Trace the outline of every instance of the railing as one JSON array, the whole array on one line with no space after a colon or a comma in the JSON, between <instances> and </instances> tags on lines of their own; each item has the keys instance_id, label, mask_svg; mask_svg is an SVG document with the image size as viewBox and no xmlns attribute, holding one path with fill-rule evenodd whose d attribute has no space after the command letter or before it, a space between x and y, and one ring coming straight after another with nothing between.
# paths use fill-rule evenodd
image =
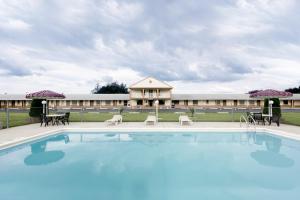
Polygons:
<instances>
[{"instance_id":1,"label":"railing","mask_svg":"<svg viewBox=\"0 0 300 200\"><path fill-rule=\"evenodd\" d=\"M102 122L111 118L114 114L118 113L120 108L122 107L124 112L124 118L126 122L143 122L149 113L150 112L155 112L155 107L141 108L137 108L122 106L119 105L114 107L81 107L79 106L75 108L69 107L49 107L49 113L66 112L70 112L70 122ZM262 113L262 110L247 108L243 109L237 108L228 108L224 109L216 108L194 107L195 112L193 118L193 122L240 122L241 127L246 125L249 128L256 128L259 122L263 124L263 121L255 116L249 116L245 113L253 112L255 114L258 112ZM14 108L0 108L0 129L8 127L19 126L37 122L29 114L30 110L27 108L20 109ZM160 105L159 110L161 121L166 122L178 122L178 118L181 114L190 115L190 110L186 108L167 108ZM300 115L300 109L281 109L281 121L287 124L300 125L300 123L296 120Z\"/></svg>"},{"instance_id":2,"label":"railing","mask_svg":"<svg viewBox=\"0 0 300 200\"><path fill-rule=\"evenodd\" d=\"M248 127L248 123L249 123L245 116L243 115L241 115L240 118L240 127L242 127L242 120L244 120L246 124L247 128Z\"/></svg>"},{"instance_id":3,"label":"railing","mask_svg":"<svg viewBox=\"0 0 300 200\"><path fill-rule=\"evenodd\" d=\"M242 127L242 122L244 121L246 124L247 129L250 128L250 127L253 123L255 131L256 133L256 122L254 118L250 115L249 114L246 118L244 115L241 115L240 118L240 127Z\"/></svg>"}]
</instances>

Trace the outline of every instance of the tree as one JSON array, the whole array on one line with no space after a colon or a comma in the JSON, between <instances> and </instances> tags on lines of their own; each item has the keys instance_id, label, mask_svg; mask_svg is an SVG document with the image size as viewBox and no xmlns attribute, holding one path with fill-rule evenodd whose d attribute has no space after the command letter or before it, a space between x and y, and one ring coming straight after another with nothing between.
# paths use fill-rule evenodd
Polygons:
<instances>
[{"instance_id":1,"label":"tree","mask_svg":"<svg viewBox=\"0 0 300 200\"><path fill-rule=\"evenodd\" d=\"M111 82L113 83L108 83L108 84L104 86L100 86L100 84L96 84L95 88L92 91L93 94L128 94L128 89L126 85L122 83L120 84L119 84L116 82Z\"/></svg>"},{"instance_id":2,"label":"tree","mask_svg":"<svg viewBox=\"0 0 300 200\"><path fill-rule=\"evenodd\" d=\"M300 94L300 85L297 89L297 87L293 88L290 88L285 90L286 92L290 92L294 94Z\"/></svg>"},{"instance_id":3,"label":"tree","mask_svg":"<svg viewBox=\"0 0 300 200\"><path fill-rule=\"evenodd\" d=\"M29 112L29 116L32 117L40 118L40 117L43 112L43 107L42 103L43 99L33 99L31 103L30 111Z\"/></svg>"},{"instance_id":4,"label":"tree","mask_svg":"<svg viewBox=\"0 0 300 200\"><path fill-rule=\"evenodd\" d=\"M269 100L272 100L273 101L272 110L273 115L275 115L281 117L281 113L280 100L278 98L274 98L268 99L267 98L264 100L264 104L263 113L265 114L269 114Z\"/></svg>"}]
</instances>

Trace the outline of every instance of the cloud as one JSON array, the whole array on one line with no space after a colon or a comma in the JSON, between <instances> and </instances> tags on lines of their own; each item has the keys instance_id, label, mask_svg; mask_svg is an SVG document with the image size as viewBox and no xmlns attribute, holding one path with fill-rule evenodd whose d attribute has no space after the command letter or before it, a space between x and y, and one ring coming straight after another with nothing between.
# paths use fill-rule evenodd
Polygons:
<instances>
[{"instance_id":1,"label":"cloud","mask_svg":"<svg viewBox=\"0 0 300 200\"><path fill-rule=\"evenodd\" d=\"M4 60L0 59L0 69L1 69L0 73L0 77L3 76L27 76L32 75L31 71L25 67L19 66L18 65L14 63L10 63Z\"/></svg>"},{"instance_id":2,"label":"cloud","mask_svg":"<svg viewBox=\"0 0 300 200\"><path fill-rule=\"evenodd\" d=\"M19 92L24 92L24 81L27 81L25 90L41 88L56 89L57 85L65 92L88 93L97 82L104 82L115 81L124 82L128 85L146 76L153 76L169 82L177 87L179 92L196 92L192 88L199 88L199 92L245 92L251 89L274 87L281 89L299 84L300 46L300 26L298 22L300 3L295 0L217 0L205 1L193 0L186 2L177 0L171 1L99 0L45 1L29 0L21 1L14 0L0 2L0 56L0 76L6 80L0 84L1 88L9 88ZM74 85L75 89L70 89L70 85Z\"/></svg>"}]
</instances>

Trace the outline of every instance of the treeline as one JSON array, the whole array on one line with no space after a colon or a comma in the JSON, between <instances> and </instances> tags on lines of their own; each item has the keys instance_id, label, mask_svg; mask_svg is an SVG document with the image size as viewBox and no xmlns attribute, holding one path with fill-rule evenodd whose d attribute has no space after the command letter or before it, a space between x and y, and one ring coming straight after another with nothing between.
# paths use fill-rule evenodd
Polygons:
<instances>
[{"instance_id":1,"label":"treeline","mask_svg":"<svg viewBox=\"0 0 300 200\"><path fill-rule=\"evenodd\" d=\"M300 85L299 87L291 88L285 90L286 92L290 92L294 94L300 94Z\"/></svg>"},{"instance_id":2,"label":"treeline","mask_svg":"<svg viewBox=\"0 0 300 200\"><path fill-rule=\"evenodd\" d=\"M122 83L120 84L116 82L111 82L113 83L109 83L103 86L101 86L98 82L95 87L92 91L93 94L128 94L128 89L126 85Z\"/></svg>"}]
</instances>

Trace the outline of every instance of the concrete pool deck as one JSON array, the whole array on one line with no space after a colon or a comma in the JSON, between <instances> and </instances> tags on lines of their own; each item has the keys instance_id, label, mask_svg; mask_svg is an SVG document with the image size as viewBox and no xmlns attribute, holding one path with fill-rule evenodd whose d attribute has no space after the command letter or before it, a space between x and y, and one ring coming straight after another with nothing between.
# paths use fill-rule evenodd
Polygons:
<instances>
[{"instance_id":1,"label":"concrete pool deck","mask_svg":"<svg viewBox=\"0 0 300 200\"><path fill-rule=\"evenodd\" d=\"M40 138L49 135L62 131L68 131L77 130L81 131L85 130L90 131L94 130L103 131L149 131L153 130L166 131L170 130L173 131L177 130L184 131L222 131L227 130L231 131L233 130L246 131L244 130L254 131L253 127L247 129L244 123L241 129L240 123L232 122L197 122L190 125L180 126L179 123L171 122L160 122L155 125L145 125L145 123L139 122L127 122L114 126L106 123L100 122L77 122L65 126L61 125L57 126L40 127L40 124L33 124L16 127L5 129L0 130L0 149L6 148L20 143ZM296 126L282 124L280 127L274 125L268 126L263 126L257 125L256 128L257 131L269 131L277 135L278 135L294 139L300 140L300 127Z\"/></svg>"}]
</instances>

